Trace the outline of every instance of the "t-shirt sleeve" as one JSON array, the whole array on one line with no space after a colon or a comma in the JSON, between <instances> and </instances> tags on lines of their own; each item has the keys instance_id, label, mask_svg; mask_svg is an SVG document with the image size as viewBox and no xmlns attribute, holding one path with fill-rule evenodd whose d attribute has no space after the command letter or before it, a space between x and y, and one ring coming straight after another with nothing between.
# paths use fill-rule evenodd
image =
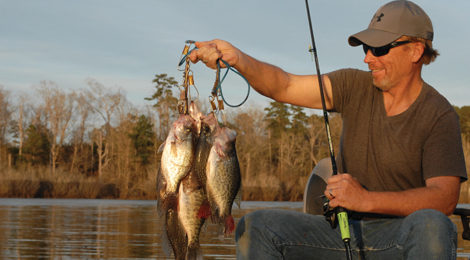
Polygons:
<instances>
[{"instance_id":1,"label":"t-shirt sleeve","mask_svg":"<svg viewBox=\"0 0 470 260\"><path fill-rule=\"evenodd\" d=\"M422 165L423 169L424 179L440 176L457 176L461 178L461 182L467 180L466 168L462 145L459 123L457 114L453 110L449 110L446 114L445 112L432 128L429 136L426 140L423 149L423 161Z\"/></svg>"},{"instance_id":2,"label":"t-shirt sleeve","mask_svg":"<svg viewBox=\"0 0 470 260\"><path fill-rule=\"evenodd\" d=\"M333 109L330 111L341 113L348 111L348 108L355 105L366 94L362 92L368 91L367 90L364 82L370 82L370 75L368 72L356 69L342 69L331 72L327 74L328 78L329 78L332 85L333 99Z\"/></svg>"}]
</instances>

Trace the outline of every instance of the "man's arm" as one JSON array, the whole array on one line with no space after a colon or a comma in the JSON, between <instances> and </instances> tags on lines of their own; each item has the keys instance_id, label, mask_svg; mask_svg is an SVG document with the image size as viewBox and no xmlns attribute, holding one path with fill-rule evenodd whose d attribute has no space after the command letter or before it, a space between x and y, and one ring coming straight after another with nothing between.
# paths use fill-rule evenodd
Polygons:
<instances>
[{"instance_id":1,"label":"man's arm","mask_svg":"<svg viewBox=\"0 0 470 260\"><path fill-rule=\"evenodd\" d=\"M454 176L442 176L430 178L426 180L426 186L424 187L395 192L375 192L365 190L350 174L339 174L329 178L327 187L324 194L330 199L330 206L333 207L341 206L350 210L373 213L402 216L406 216L420 209L435 209L442 212L447 215L451 215L456 207L458 201L460 190L460 177Z\"/></svg>"},{"instance_id":2,"label":"man's arm","mask_svg":"<svg viewBox=\"0 0 470 260\"><path fill-rule=\"evenodd\" d=\"M226 41L218 40L202 42L196 42L197 49L192 52L189 57L193 63L200 61L204 62L209 68L216 68L216 63L217 59L221 58L237 69L248 81L253 88L261 94L280 102L290 103L295 105L319 109L322 108L318 79L316 75L296 75L286 72L278 67L258 60L244 53ZM325 90L325 101L328 110L333 107L331 82L327 76L323 76L323 82Z\"/></svg>"}]
</instances>

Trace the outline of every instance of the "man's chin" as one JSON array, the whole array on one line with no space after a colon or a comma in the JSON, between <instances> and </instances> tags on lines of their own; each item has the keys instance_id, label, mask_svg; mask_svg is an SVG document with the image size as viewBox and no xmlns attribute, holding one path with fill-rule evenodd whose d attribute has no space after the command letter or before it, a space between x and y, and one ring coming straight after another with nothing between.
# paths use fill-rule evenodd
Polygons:
<instances>
[{"instance_id":1,"label":"man's chin","mask_svg":"<svg viewBox=\"0 0 470 260\"><path fill-rule=\"evenodd\" d=\"M379 81L374 79L373 82L374 86L382 90L383 91L387 91L391 88L390 84L387 84L382 81Z\"/></svg>"}]
</instances>

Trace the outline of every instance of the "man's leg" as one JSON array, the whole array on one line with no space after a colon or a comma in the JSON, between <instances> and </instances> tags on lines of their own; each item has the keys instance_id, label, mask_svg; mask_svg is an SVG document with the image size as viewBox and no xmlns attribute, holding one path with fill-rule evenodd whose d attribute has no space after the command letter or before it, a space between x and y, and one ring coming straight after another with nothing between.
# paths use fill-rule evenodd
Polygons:
<instances>
[{"instance_id":1,"label":"man's leg","mask_svg":"<svg viewBox=\"0 0 470 260\"><path fill-rule=\"evenodd\" d=\"M344 259L346 254L338 227L333 230L323 216L307 214L293 211L281 210L259 210L251 213L242 218L238 224L235 238L237 242L237 259ZM426 209L418 211L404 218L368 220L350 220L351 244L354 259L456 259L457 236L456 227L447 216L435 210Z\"/></svg>"},{"instance_id":2,"label":"man's leg","mask_svg":"<svg viewBox=\"0 0 470 260\"><path fill-rule=\"evenodd\" d=\"M344 245L341 239L339 228L332 229L328 222L322 216L306 214L294 211L284 210L259 210L248 214L241 219L238 224L235 237L237 244L237 259L254 259L258 260L271 259L344 259L346 255Z\"/></svg>"},{"instance_id":3,"label":"man's leg","mask_svg":"<svg viewBox=\"0 0 470 260\"><path fill-rule=\"evenodd\" d=\"M403 247L405 259L456 259L457 235L456 227L447 216L438 211L429 209L417 211L405 218L402 225L399 241Z\"/></svg>"},{"instance_id":4,"label":"man's leg","mask_svg":"<svg viewBox=\"0 0 470 260\"><path fill-rule=\"evenodd\" d=\"M455 259L456 255L457 235L455 226L447 216L435 210L427 209L418 211L404 218L351 221L351 230L354 244L353 249L360 251L361 258L368 259L382 259L386 260L399 259Z\"/></svg>"}]
</instances>

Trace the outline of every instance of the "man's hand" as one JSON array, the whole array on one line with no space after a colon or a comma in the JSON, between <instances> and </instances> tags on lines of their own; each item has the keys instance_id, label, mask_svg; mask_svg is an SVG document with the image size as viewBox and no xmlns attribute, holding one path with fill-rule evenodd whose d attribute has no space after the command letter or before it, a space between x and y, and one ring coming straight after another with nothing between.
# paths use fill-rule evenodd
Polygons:
<instances>
[{"instance_id":1,"label":"man's hand","mask_svg":"<svg viewBox=\"0 0 470 260\"><path fill-rule=\"evenodd\" d=\"M365 207L367 199L369 192L353 177L349 174L339 174L330 177L327 182L327 185L324 193L326 197L330 200L330 207L334 208L340 206L345 208L351 210L362 212L367 212L368 209Z\"/></svg>"},{"instance_id":2,"label":"man's hand","mask_svg":"<svg viewBox=\"0 0 470 260\"><path fill-rule=\"evenodd\" d=\"M222 40L216 39L211 41L198 42L194 43L197 48L189 54L189 59L194 63L201 61L209 68L215 69L217 64L217 60L220 58L227 62L229 65L234 66L238 63L240 54L239 50L229 43ZM225 67L221 61L221 67Z\"/></svg>"}]
</instances>

